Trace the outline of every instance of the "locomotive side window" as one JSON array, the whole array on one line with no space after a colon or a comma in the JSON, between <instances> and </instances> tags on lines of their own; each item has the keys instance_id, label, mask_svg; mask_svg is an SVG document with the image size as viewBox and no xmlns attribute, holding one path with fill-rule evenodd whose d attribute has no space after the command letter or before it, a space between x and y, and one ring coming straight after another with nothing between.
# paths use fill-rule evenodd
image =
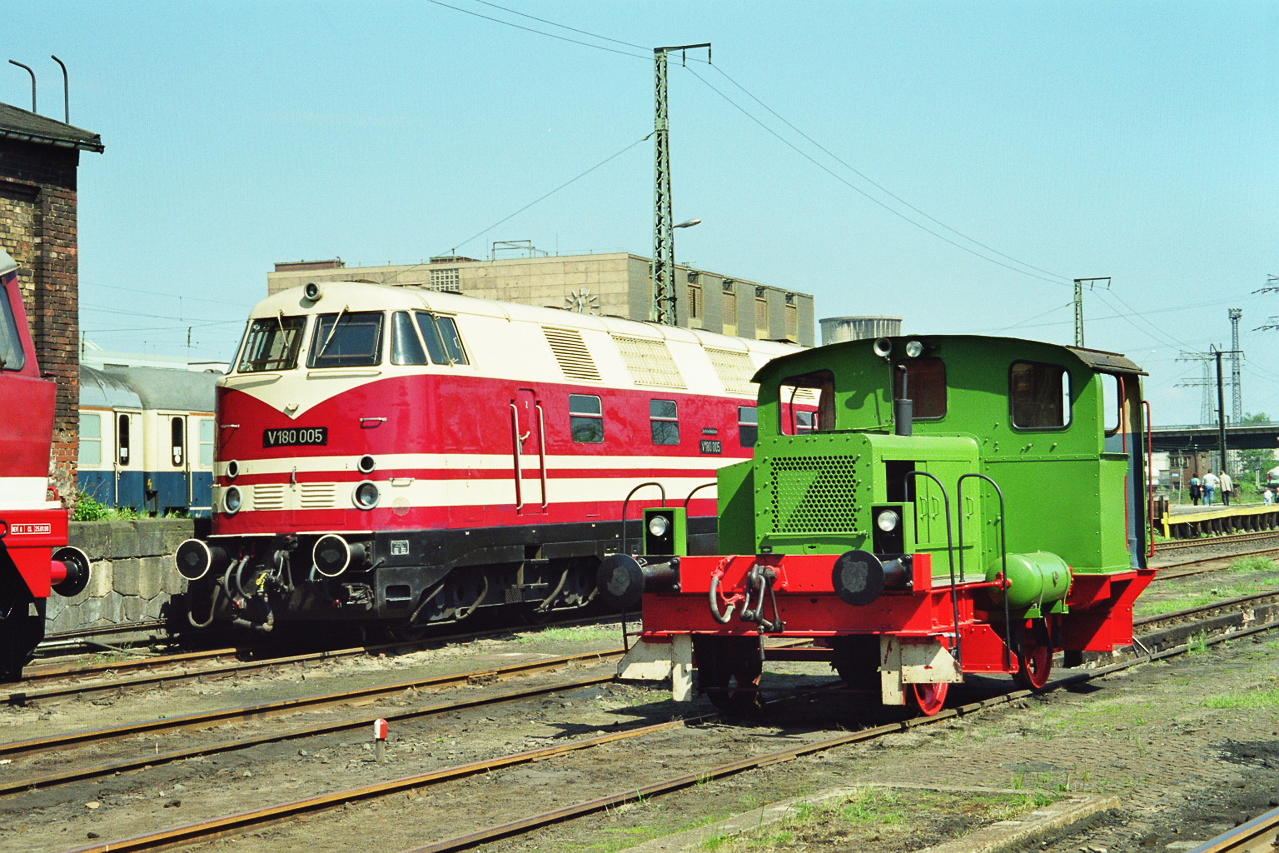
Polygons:
<instances>
[{"instance_id":1,"label":"locomotive side window","mask_svg":"<svg viewBox=\"0 0 1279 853\"><path fill-rule=\"evenodd\" d=\"M604 427L600 397L592 395L569 394L570 433L574 443L603 443Z\"/></svg>"},{"instance_id":2,"label":"locomotive side window","mask_svg":"<svg viewBox=\"0 0 1279 853\"><path fill-rule=\"evenodd\" d=\"M807 374L783 379L779 389L779 402L780 432L784 435L796 435L835 429L834 375L828 370L820 370Z\"/></svg>"},{"instance_id":3,"label":"locomotive side window","mask_svg":"<svg viewBox=\"0 0 1279 853\"><path fill-rule=\"evenodd\" d=\"M0 369L9 370L19 370L24 366L25 358L22 346L22 340L18 329L14 312L7 292L0 290Z\"/></svg>"},{"instance_id":4,"label":"locomotive side window","mask_svg":"<svg viewBox=\"0 0 1279 853\"><path fill-rule=\"evenodd\" d=\"M1063 366L1047 364L1026 362L1015 362L1011 367L1009 377L1009 401L1013 426L1024 429L1060 429L1069 425L1071 419L1069 374Z\"/></svg>"},{"instance_id":5,"label":"locomotive side window","mask_svg":"<svg viewBox=\"0 0 1279 853\"><path fill-rule=\"evenodd\" d=\"M298 356L306 319L299 316L290 317L280 316L272 318L259 318L252 321L248 329L238 372L245 373L296 369Z\"/></svg>"},{"instance_id":6,"label":"locomotive side window","mask_svg":"<svg viewBox=\"0 0 1279 853\"><path fill-rule=\"evenodd\" d=\"M912 420L941 419L947 414L946 370L944 361L940 358L930 357L898 362L894 367L894 399L901 399L906 395L913 401ZM903 395L903 379L906 387Z\"/></svg>"},{"instance_id":7,"label":"locomotive side window","mask_svg":"<svg viewBox=\"0 0 1279 853\"><path fill-rule=\"evenodd\" d=\"M82 412L79 421L79 448L78 465L82 467L96 467L101 465L101 414Z\"/></svg>"},{"instance_id":8,"label":"locomotive side window","mask_svg":"<svg viewBox=\"0 0 1279 853\"><path fill-rule=\"evenodd\" d=\"M177 467L182 467L185 457L185 419L179 416L171 417L171 450L172 466Z\"/></svg>"},{"instance_id":9,"label":"locomotive side window","mask_svg":"<svg viewBox=\"0 0 1279 853\"><path fill-rule=\"evenodd\" d=\"M650 399L650 420L652 444L657 445L679 445L678 407L675 401Z\"/></svg>"},{"instance_id":10,"label":"locomotive side window","mask_svg":"<svg viewBox=\"0 0 1279 853\"><path fill-rule=\"evenodd\" d=\"M441 365L466 364L468 363L454 320L449 317L441 317L423 313L417 313L416 318L432 362Z\"/></svg>"},{"instance_id":11,"label":"locomotive side window","mask_svg":"<svg viewBox=\"0 0 1279 853\"><path fill-rule=\"evenodd\" d=\"M747 448L754 447L758 439L758 411L756 407L750 406L738 406L738 433L741 446Z\"/></svg>"},{"instance_id":12,"label":"locomotive side window","mask_svg":"<svg viewBox=\"0 0 1279 853\"><path fill-rule=\"evenodd\" d=\"M375 366L381 363L381 350L383 315L379 312L360 312L352 313L340 312L336 314L320 315L313 334L307 364L308 368L360 367Z\"/></svg>"},{"instance_id":13,"label":"locomotive side window","mask_svg":"<svg viewBox=\"0 0 1279 853\"><path fill-rule=\"evenodd\" d=\"M129 463L130 451L130 417L126 414L121 414L118 419L117 432L118 464L126 467Z\"/></svg>"},{"instance_id":14,"label":"locomotive side window","mask_svg":"<svg viewBox=\"0 0 1279 853\"><path fill-rule=\"evenodd\" d=\"M1097 380L1102 391L1103 403L1103 424L1106 435L1113 435L1118 433L1122 425L1123 379L1117 375L1098 374Z\"/></svg>"},{"instance_id":15,"label":"locomotive side window","mask_svg":"<svg viewBox=\"0 0 1279 853\"><path fill-rule=\"evenodd\" d=\"M396 365L423 365L428 363L426 353L416 331L411 318L408 312L401 311L393 313L392 324L391 362Z\"/></svg>"}]
</instances>

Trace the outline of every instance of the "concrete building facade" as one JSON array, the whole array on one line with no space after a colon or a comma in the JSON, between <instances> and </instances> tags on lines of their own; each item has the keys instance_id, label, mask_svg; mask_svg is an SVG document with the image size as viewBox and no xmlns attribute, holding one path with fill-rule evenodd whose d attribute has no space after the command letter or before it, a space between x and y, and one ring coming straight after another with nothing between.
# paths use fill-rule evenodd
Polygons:
<instances>
[{"instance_id":1,"label":"concrete building facade","mask_svg":"<svg viewBox=\"0 0 1279 853\"><path fill-rule=\"evenodd\" d=\"M40 369L58 382L50 474L53 485L66 502L73 496L78 449L79 338L78 309L77 173L80 151L103 152L103 144L97 134L0 102L0 245L16 260Z\"/></svg>"},{"instance_id":2,"label":"concrete building facade","mask_svg":"<svg viewBox=\"0 0 1279 853\"><path fill-rule=\"evenodd\" d=\"M423 264L349 268L340 260L279 263L268 277L268 295L309 282L352 280L426 287L488 299L646 321L652 318L651 260L627 252L587 255L513 258L488 261L459 257L435 258ZM758 339L785 340L813 347L815 336L813 296L705 270L677 267L678 325L729 335Z\"/></svg>"}]
</instances>

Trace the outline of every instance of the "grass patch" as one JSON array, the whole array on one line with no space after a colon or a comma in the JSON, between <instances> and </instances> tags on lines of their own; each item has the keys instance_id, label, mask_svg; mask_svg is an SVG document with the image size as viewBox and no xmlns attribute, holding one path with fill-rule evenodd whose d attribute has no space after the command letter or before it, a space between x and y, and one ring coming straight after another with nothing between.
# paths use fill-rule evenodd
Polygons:
<instances>
[{"instance_id":1,"label":"grass patch","mask_svg":"<svg viewBox=\"0 0 1279 853\"><path fill-rule=\"evenodd\" d=\"M1228 570L1233 573L1247 573L1274 572L1279 568L1274 561L1259 555L1251 555L1240 558L1231 563Z\"/></svg>"},{"instance_id":2,"label":"grass patch","mask_svg":"<svg viewBox=\"0 0 1279 853\"><path fill-rule=\"evenodd\" d=\"M518 633L515 641L522 643L541 642L546 641L577 642L589 641L594 643L609 640L615 641L620 645L622 631L615 625L601 625L597 626L567 627L550 627Z\"/></svg>"},{"instance_id":3,"label":"grass patch","mask_svg":"<svg viewBox=\"0 0 1279 853\"><path fill-rule=\"evenodd\" d=\"M1279 688L1272 687L1268 688L1259 686L1242 693L1209 697L1202 702L1203 706L1214 709L1233 710L1247 710L1252 711L1279 708Z\"/></svg>"}]
</instances>

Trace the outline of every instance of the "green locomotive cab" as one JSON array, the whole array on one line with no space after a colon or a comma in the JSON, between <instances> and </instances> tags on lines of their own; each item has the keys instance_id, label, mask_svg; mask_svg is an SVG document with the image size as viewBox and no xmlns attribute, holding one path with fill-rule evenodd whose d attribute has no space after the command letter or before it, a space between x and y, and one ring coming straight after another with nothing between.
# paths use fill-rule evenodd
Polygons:
<instances>
[{"instance_id":1,"label":"green locomotive cab","mask_svg":"<svg viewBox=\"0 0 1279 853\"><path fill-rule=\"evenodd\" d=\"M770 656L762 636L810 638L846 681L862 688L878 680L884 702L897 705L912 697L927 713L939 711L948 687L968 672L1006 672L1026 687L1043 687L1056 651L1072 666L1086 653L1131 643L1133 601L1149 581L1140 368L1117 354L1030 341L972 336L911 336L840 343L775 359L759 371L758 439L752 460L719 471L720 557L674 558L662 584L643 585L643 635L620 669L624 677L669 671L677 680L696 662L700 688L719 704L737 707L757 701L758 658Z\"/></svg>"}]
</instances>

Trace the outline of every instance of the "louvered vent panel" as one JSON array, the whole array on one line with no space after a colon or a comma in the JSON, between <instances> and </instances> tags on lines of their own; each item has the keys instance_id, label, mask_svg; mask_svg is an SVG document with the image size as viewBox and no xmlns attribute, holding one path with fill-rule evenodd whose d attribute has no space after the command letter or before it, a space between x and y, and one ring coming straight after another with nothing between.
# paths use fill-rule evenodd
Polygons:
<instances>
[{"instance_id":1,"label":"louvered vent panel","mask_svg":"<svg viewBox=\"0 0 1279 853\"><path fill-rule=\"evenodd\" d=\"M708 348L706 351L725 388L728 393L756 394L756 386L750 381L755 371L748 353Z\"/></svg>"},{"instance_id":2,"label":"louvered vent panel","mask_svg":"<svg viewBox=\"0 0 1279 853\"><path fill-rule=\"evenodd\" d=\"M253 509L260 511L271 511L284 509L285 501L285 486L281 484L259 484L254 487L253 498Z\"/></svg>"},{"instance_id":3,"label":"louvered vent panel","mask_svg":"<svg viewBox=\"0 0 1279 853\"><path fill-rule=\"evenodd\" d=\"M335 505L336 491L336 484L330 483L301 483L300 506L304 509L326 509L331 508Z\"/></svg>"},{"instance_id":4,"label":"louvered vent panel","mask_svg":"<svg viewBox=\"0 0 1279 853\"><path fill-rule=\"evenodd\" d=\"M683 389L687 387L664 341L616 336L613 337L636 384L643 385Z\"/></svg>"},{"instance_id":5,"label":"louvered vent panel","mask_svg":"<svg viewBox=\"0 0 1279 853\"><path fill-rule=\"evenodd\" d=\"M800 388L796 389L791 386L783 386L782 391L784 399L788 401L792 400L797 403L817 405L819 401L819 396L817 390L812 388Z\"/></svg>"},{"instance_id":6,"label":"louvered vent panel","mask_svg":"<svg viewBox=\"0 0 1279 853\"><path fill-rule=\"evenodd\" d=\"M578 330L543 327L544 334L566 379L599 381L601 376Z\"/></svg>"},{"instance_id":7,"label":"louvered vent panel","mask_svg":"<svg viewBox=\"0 0 1279 853\"><path fill-rule=\"evenodd\" d=\"M858 483L854 459L846 456L814 456L810 457L775 457L765 462L765 474L768 485L767 510L772 517L773 531L779 533L825 533L854 534L861 533L857 524L857 499Z\"/></svg>"}]
</instances>

